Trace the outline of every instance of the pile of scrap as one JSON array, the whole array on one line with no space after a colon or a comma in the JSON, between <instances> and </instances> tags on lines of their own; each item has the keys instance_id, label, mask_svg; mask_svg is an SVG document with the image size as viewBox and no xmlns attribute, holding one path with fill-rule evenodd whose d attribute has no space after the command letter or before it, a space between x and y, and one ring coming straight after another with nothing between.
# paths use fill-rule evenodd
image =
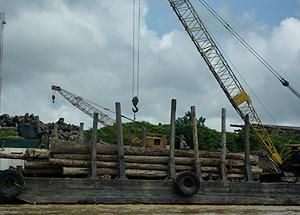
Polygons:
<instances>
[{"instance_id":1,"label":"pile of scrap","mask_svg":"<svg viewBox=\"0 0 300 215\"><path fill-rule=\"evenodd\" d=\"M55 125L57 125L57 138L61 140L76 140L79 134L79 126L74 125L65 123L63 118L60 118L57 122L53 123L44 123L38 119L40 117L33 114L26 114L22 116L9 116L8 114L4 114L0 116L0 127L9 129L17 129L19 137L29 139L39 139L45 136L48 138L53 136Z\"/></svg>"},{"instance_id":2,"label":"pile of scrap","mask_svg":"<svg viewBox=\"0 0 300 215\"><path fill-rule=\"evenodd\" d=\"M33 176L80 177L86 177L90 174L91 158L90 149L89 145L76 142L64 141L60 141L56 140L51 143L49 150L45 149L29 149L22 155L25 162L24 175ZM155 149L140 147L124 146L126 174L127 178L152 179L162 179L168 176L169 149ZM119 173L118 168L118 147L115 145L97 143L97 172L99 176L107 176L111 178L117 177ZM212 152L200 151L199 155L201 163L202 177L205 180L220 180L220 167L221 165L219 152ZM232 181L241 181L245 180L244 172L245 166L245 158L244 154L238 153L228 153L226 156L227 178ZM175 150L175 167L177 173L188 170L193 170L194 162L194 152L191 150ZM258 167L258 156L250 156L253 179L258 180L261 173L262 169ZM4 156L0 152L0 157Z\"/></svg>"},{"instance_id":3,"label":"pile of scrap","mask_svg":"<svg viewBox=\"0 0 300 215\"><path fill-rule=\"evenodd\" d=\"M79 136L80 131L80 127L76 125L72 124L68 124L64 122L64 118L60 118L56 123L52 123L44 124L44 126L42 130L43 133L49 134L50 137L55 135L55 138L60 140L71 141L77 140ZM57 129L57 131L53 131L56 129ZM58 126L57 127L57 128L54 127Z\"/></svg>"}]
</instances>

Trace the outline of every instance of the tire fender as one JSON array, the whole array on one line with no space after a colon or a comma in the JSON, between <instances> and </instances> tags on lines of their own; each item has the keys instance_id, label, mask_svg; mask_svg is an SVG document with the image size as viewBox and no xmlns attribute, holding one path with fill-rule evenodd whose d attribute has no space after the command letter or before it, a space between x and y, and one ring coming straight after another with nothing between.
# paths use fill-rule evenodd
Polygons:
<instances>
[{"instance_id":1,"label":"tire fender","mask_svg":"<svg viewBox=\"0 0 300 215\"><path fill-rule=\"evenodd\" d=\"M191 196L195 194L199 191L200 187L200 181L197 175L194 173L190 171L185 171L178 174L175 179L175 183L176 191L181 194L185 196Z\"/></svg>"},{"instance_id":2,"label":"tire fender","mask_svg":"<svg viewBox=\"0 0 300 215\"><path fill-rule=\"evenodd\" d=\"M16 170L14 169L6 169L8 170L1 171L0 178L0 195L4 197L5 198L11 199L16 197L16 196L20 194L25 185L25 181L23 175Z\"/></svg>"}]
</instances>

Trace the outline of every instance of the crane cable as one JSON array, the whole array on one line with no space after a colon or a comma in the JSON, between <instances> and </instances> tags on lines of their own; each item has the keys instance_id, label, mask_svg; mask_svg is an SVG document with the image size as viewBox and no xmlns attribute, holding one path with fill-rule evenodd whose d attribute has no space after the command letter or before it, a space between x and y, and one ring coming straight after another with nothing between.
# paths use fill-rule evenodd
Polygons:
<instances>
[{"instance_id":1,"label":"crane cable","mask_svg":"<svg viewBox=\"0 0 300 215\"><path fill-rule=\"evenodd\" d=\"M141 21L140 23L141 17L141 4L140 0L138 0L138 15L137 26L136 25L136 0L133 0L133 14L132 18L133 26L132 41L133 45L132 52L132 95L132 103L133 105L132 110L134 114L134 121L136 118L136 113L140 110L137 106L139 102L139 91L140 71L140 31ZM137 34L137 39L136 36L136 32ZM137 27L137 31L136 28L136 26ZM137 43L137 48L136 46Z\"/></svg>"},{"instance_id":2,"label":"crane cable","mask_svg":"<svg viewBox=\"0 0 300 215\"><path fill-rule=\"evenodd\" d=\"M280 81L282 85L288 88L296 97L300 99L300 92L291 86L289 82L282 77L276 70L276 69L267 62L254 48L250 46L250 44L246 42L244 38L233 29L217 12L204 0L198 0L220 23L240 42L258 61L259 61Z\"/></svg>"},{"instance_id":3,"label":"crane cable","mask_svg":"<svg viewBox=\"0 0 300 215\"><path fill-rule=\"evenodd\" d=\"M233 68L236 73L238 73L238 74L242 80L247 86L250 90L258 102L269 116L274 122L278 127L278 123L274 116L271 113L263 103L255 92L251 87L246 80L238 70L236 66L233 63L226 53L218 43L216 39L212 36L221 51L227 59Z\"/></svg>"},{"instance_id":4,"label":"crane cable","mask_svg":"<svg viewBox=\"0 0 300 215\"><path fill-rule=\"evenodd\" d=\"M110 109L100 105L92 101L82 97L77 96L78 99L85 101L88 103L90 103L92 105L97 106L97 107L109 112L113 114L116 114L116 112L114 112L114 111ZM52 103L55 103L56 95L55 97L56 91L54 90L52 90ZM130 121L134 122L134 119L132 119L126 116L121 114L121 117ZM109 116L107 115L105 114L105 116Z\"/></svg>"}]
</instances>

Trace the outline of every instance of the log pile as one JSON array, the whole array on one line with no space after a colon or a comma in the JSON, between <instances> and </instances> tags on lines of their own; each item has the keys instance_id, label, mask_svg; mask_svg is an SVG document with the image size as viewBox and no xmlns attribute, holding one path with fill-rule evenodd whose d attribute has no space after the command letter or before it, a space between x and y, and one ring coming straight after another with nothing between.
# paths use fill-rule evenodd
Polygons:
<instances>
[{"instance_id":1,"label":"log pile","mask_svg":"<svg viewBox=\"0 0 300 215\"><path fill-rule=\"evenodd\" d=\"M53 165L48 161L51 157L50 152L48 149L27 149L24 154L25 159L23 173L26 176L41 176L58 177L62 176L62 168L55 165Z\"/></svg>"},{"instance_id":2,"label":"log pile","mask_svg":"<svg viewBox=\"0 0 300 215\"><path fill-rule=\"evenodd\" d=\"M126 172L126 176L134 178L159 178L159 179L167 177L168 170L169 152L167 149L155 149L138 147L124 146ZM51 158L49 159L49 163L63 168L63 175L68 176L87 176L89 172L89 168L91 164L90 147L86 144L76 144L68 142L53 142L50 146ZM109 175L113 177L118 176L118 166L117 145L99 144L97 146L97 159L98 175ZM199 154L201 164L202 176L205 180L212 179L216 180L219 179L220 167L220 152L210 152L200 151ZM240 180L244 180L244 154L236 153L228 153L226 162L228 179L233 181ZM187 170L192 170L194 165L194 152L191 150L175 150L175 156L176 172L179 172ZM255 180L257 180L262 171L257 165L258 163L258 156L251 156L252 172Z\"/></svg>"},{"instance_id":3,"label":"log pile","mask_svg":"<svg viewBox=\"0 0 300 215\"><path fill-rule=\"evenodd\" d=\"M76 143L68 141L56 141L52 142L49 149L29 149L23 154L6 154L0 151L0 158L25 159L24 175L29 176L44 176L67 177L87 177L90 171L91 161L90 148L88 144ZM125 146L124 149L125 157L126 175L128 178L151 179L165 179L168 175L169 150L165 149L155 149L139 147ZM114 178L118 176L118 164L117 145L102 144L98 142L97 147L97 171L99 176L104 176L110 178ZM200 151L199 156L201 164L202 176L203 180L220 180L220 152L212 152ZM245 156L241 153L228 153L226 156L227 178L232 181L242 181L245 179L244 174L244 160ZM194 162L194 155L192 150L175 150L175 167L177 173L188 170L193 170ZM257 166L258 162L258 156L250 156L251 161L253 178L257 181L263 170Z\"/></svg>"}]
</instances>

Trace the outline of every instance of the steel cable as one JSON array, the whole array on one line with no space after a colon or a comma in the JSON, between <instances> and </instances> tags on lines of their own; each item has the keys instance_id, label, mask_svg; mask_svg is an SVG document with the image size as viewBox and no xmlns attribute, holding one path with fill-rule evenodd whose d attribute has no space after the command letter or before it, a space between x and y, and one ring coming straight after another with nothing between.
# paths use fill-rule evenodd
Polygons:
<instances>
[{"instance_id":1,"label":"steel cable","mask_svg":"<svg viewBox=\"0 0 300 215\"><path fill-rule=\"evenodd\" d=\"M260 55L250 44L246 42L244 38L233 29L217 12L204 0L197 0L220 22L239 42L240 42L250 53L268 69L282 84L282 85L286 87L294 94L300 99L300 93L294 88L290 86L289 82L282 77L277 70Z\"/></svg>"}]
</instances>

